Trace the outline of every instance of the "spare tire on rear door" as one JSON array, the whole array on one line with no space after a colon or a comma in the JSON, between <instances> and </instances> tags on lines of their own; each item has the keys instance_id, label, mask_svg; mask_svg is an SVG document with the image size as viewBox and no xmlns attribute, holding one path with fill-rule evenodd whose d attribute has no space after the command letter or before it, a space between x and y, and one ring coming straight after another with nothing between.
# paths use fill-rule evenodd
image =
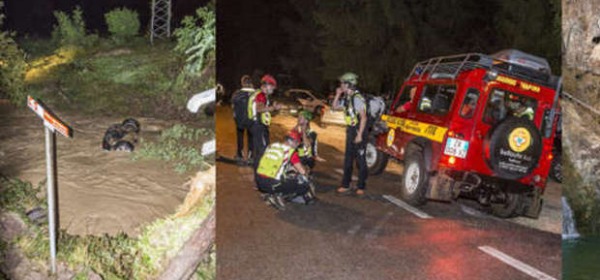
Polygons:
<instances>
[{"instance_id":1,"label":"spare tire on rear door","mask_svg":"<svg viewBox=\"0 0 600 280\"><path fill-rule=\"evenodd\" d=\"M486 159L490 168L494 171L495 175L505 179L514 180L519 179L531 173L538 164L542 148L541 135L539 131L533 122L525 118L509 117L495 127L488 136L485 143L486 147L485 152Z\"/></svg>"}]
</instances>

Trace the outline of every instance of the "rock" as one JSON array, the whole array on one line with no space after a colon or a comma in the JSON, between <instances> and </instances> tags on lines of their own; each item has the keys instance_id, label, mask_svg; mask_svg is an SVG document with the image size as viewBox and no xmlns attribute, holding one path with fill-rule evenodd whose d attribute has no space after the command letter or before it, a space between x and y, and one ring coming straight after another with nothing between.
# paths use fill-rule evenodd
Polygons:
<instances>
[{"instance_id":1,"label":"rock","mask_svg":"<svg viewBox=\"0 0 600 280\"><path fill-rule=\"evenodd\" d=\"M5 242L9 242L22 233L26 230L26 226L22 219L18 215L14 213L2 213L0 216L0 239Z\"/></svg>"}]
</instances>

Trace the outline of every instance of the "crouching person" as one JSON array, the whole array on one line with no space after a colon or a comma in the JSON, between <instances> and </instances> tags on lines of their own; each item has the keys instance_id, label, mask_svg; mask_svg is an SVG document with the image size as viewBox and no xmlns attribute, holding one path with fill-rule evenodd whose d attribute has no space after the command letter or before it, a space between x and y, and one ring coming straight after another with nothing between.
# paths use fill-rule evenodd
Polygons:
<instances>
[{"instance_id":1,"label":"crouching person","mask_svg":"<svg viewBox=\"0 0 600 280\"><path fill-rule=\"evenodd\" d=\"M311 203L314 198L310 191L309 181L306 179L307 173L296 150L301 141L301 136L297 131L292 130L285 139L284 143L274 143L269 145L265 151L258 164L256 181L260 192L265 193L267 202L279 210L285 209L285 200L302 200L306 204ZM288 177L286 173L291 166L300 175L293 177Z\"/></svg>"},{"instance_id":2,"label":"crouching person","mask_svg":"<svg viewBox=\"0 0 600 280\"><path fill-rule=\"evenodd\" d=\"M311 129L310 122L313 118L312 114L308 111L301 111L298 118L298 123L293 129L301 134L301 141L297 150L301 159L302 164L307 167L311 170L315 167L317 161L322 162L326 160L318 156L317 141L317 133Z\"/></svg>"}]
</instances>

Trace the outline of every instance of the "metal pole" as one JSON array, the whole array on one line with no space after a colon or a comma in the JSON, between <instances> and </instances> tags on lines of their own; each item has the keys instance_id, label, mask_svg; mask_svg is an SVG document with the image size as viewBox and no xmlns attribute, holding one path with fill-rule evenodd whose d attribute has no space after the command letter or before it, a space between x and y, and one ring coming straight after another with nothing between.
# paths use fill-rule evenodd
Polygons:
<instances>
[{"instance_id":1,"label":"metal pole","mask_svg":"<svg viewBox=\"0 0 600 280\"><path fill-rule=\"evenodd\" d=\"M51 270L52 274L56 274L56 204L55 200L56 196L55 187L55 177L54 179L55 171L55 134L53 130L45 126L45 132L47 171L47 190L48 212L49 234L51 265Z\"/></svg>"}]
</instances>

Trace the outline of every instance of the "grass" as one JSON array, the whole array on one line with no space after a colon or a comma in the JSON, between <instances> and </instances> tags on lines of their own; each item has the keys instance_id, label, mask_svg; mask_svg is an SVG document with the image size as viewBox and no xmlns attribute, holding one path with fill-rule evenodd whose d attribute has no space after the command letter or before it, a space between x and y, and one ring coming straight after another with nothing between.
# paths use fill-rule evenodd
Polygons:
<instances>
[{"instance_id":1,"label":"grass","mask_svg":"<svg viewBox=\"0 0 600 280\"><path fill-rule=\"evenodd\" d=\"M214 194L211 199L205 201L191 213L182 217L171 216L158 220L142 228L142 234L138 237L130 237L123 233L112 236L107 235L99 236L77 236L61 231L57 245L57 261L66 263L70 269L77 273L77 279L86 279L88 271L92 271L105 279L150 279L155 277L164 267L169 259L175 255L207 216L214 204ZM39 189L34 188L30 183L14 180L4 180L0 181L0 196L2 203L0 210L15 212L24 217L27 205L43 203L37 198ZM31 223L24 219L28 227L25 233L18 237L14 242L28 258L41 267L45 267L49 258L48 229L45 224L38 226ZM204 279L215 279L215 255L213 250L209 258L203 262L197 273ZM0 254L8 244L0 243Z\"/></svg>"},{"instance_id":2,"label":"grass","mask_svg":"<svg viewBox=\"0 0 600 280\"><path fill-rule=\"evenodd\" d=\"M182 82L181 74L185 58L173 52L176 43L167 41L158 43L152 46L142 38L137 38L124 45L116 45L107 39L99 39L98 45L86 49L79 47L62 47L49 52L52 41L32 40L22 40L21 44L29 51L28 62L30 68L27 74L26 85L33 96L40 98L53 107L64 110L73 110L87 114L114 115L128 116L132 115L155 116L177 116L185 112L185 102L194 92L214 86L215 81L212 77L201 77L192 82Z\"/></svg>"},{"instance_id":3,"label":"grass","mask_svg":"<svg viewBox=\"0 0 600 280\"><path fill-rule=\"evenodd\" d=\"M206 128L192 128L182 124L177 124L163 131L158 142L144 142L140 149L134 154L134 160L146 159L155 160L160 160L172 163L176 172L180 173L184 173L190 170L202 168L206 166L206 158L200 153L200 146L204 141L214 137L214 131Z\"/></svg>"}]
</instances>

